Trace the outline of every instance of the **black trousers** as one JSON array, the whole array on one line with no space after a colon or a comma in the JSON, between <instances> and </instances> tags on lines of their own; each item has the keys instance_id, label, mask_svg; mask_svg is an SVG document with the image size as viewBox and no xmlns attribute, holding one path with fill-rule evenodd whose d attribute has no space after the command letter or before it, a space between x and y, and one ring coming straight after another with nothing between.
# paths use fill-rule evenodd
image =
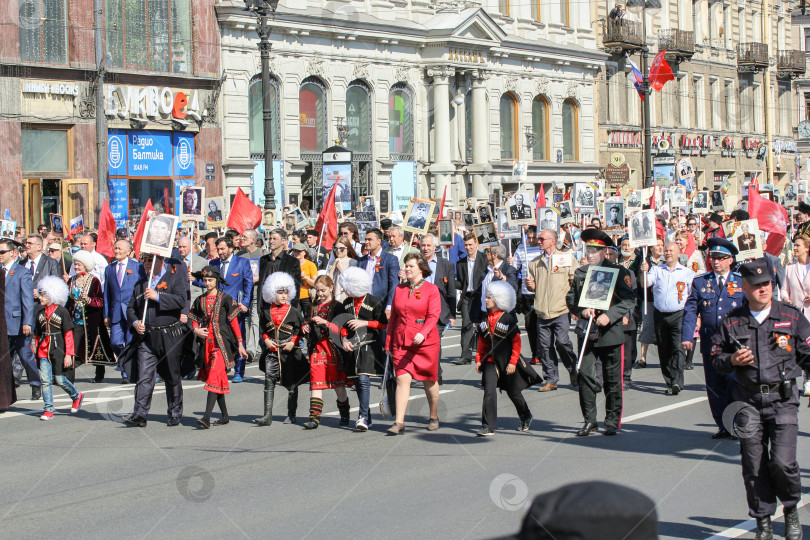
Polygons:
<instances>
[{"instance_id":1,"label":"black trousers","mask_svg":"<svg viewBox=\"0 0 810 540\"><path fill-rule=\"evenodd\" d=\"M181 368L179 358L176 354L170 359L157 357L145 341L138 346L137 354L138 370L138 378L135 389L135 398L134 415L146 417L150 411L153 392L156 382L156 374L159 374L164 381L166 389L167 407L167 413L170 418L181 418L183 411L183 393Z\"/></svg>"},{"instance_id":2,"label":"black trousers","mask_svg":"<svg viewBox=\"0 0 810 540\"><path fill-rule=\"evenodd\" d=\"M624 367L623 378L625 383L631 382L631 374L633 366L637 358L637 337L638 329L634 327L630 330L625 330L624 335L625 339L624 344Z\"/></svg>"},{"instance_id":3,"label":"black trousers","mask_svg":"<svg viewBox=\"0 0 810 540\"><path fill-rule=\"evenodd\" d=\"M604 385L605 398L606 402L605 427L619 428L620 424L622 408L622 384L621 361L622 345L598 347L588 343L578 375L580 405L584 421L593 423L597 423L597 408L596 403L597 395ZM602 385L598 383L597 362L601 362Z\"/></svg>"},{"instance_id":4,"label":"black trousers","mask_svg":"<svg viewBox=\"0 0 810 540\"><path fill-rule=\"evenodd\" d=\"M540 359L537 353L537 317L536 312L533 307L535 295L525 295L521 295L521 307L524 314L524 320L525 328L533 359L535 358Z\"/></svg>"},{"instance_id":5,"label":"black trousers","mask_svg":"<svg viewBox=\"0 0 810 540\"><path fill-rule=\"evenodd\" d=\"M484 395L482 411L482 425L493 431L497 429L497 387L498 377L497 370L493 362L487 361L482 363L482 374L484 390ZM518 416L521 421L527 419L531 414L527 404L521 392L507 394L517 410Z\"/></svg>"},{"instance_id":6,"label":"black trousers","mask_svg":"<svg viewBox=\"0 0 810 540\"><path fill-rule=\"evenodd\" d=\"M789 403L781 403L778 393L753 396L744 400L751 406L738 413L737 420L741 430L740 445L743 474L750 516L756 518L772 516L776 512L777 498L788 508L797 505L801 498L801 477L797 459L798 405L798 388L794 384L794 396Z\"/></svg>"},{"instance_id":7,"label":"black trousers","mask_svg":"<svg viewBox=\"0 0 810 540\"><path fill-rule=\"evenodd\" d=\"M569 336L570 319L568 314L564 314L552 319L543 319L537 318L537 344L538 354L543 366L543 377L546 382L556 385L559 381L558 362L558 355L566 369L571 373L575 371L578 358Z\"/></svg>"},{"instance_id":8,"label":"black trousers","mask_svg":"<svg viewBox=\"0 0 810 540\"><path fill-rule=\"evenodd\" d=\"M459 304L459 309L462 318L461 333L461 359L472 361L477 347L477 343L475 339L475 326L471 320L469 311L471 298L474 292L462 292Z\"/></svg>"},{"instance_id":9,"label":"black trousers","mask_svg":"<svg viewBox=\"0 0 810 540\"><path fill-rule=\"evenodd\" d=\"M684 311L666 313L655 309L653 314L657 344L661 369L664 380L669 388L677 384L682 389L684 385L685 352L681 346L681 331Z\"/></svg>"}]
</instances>

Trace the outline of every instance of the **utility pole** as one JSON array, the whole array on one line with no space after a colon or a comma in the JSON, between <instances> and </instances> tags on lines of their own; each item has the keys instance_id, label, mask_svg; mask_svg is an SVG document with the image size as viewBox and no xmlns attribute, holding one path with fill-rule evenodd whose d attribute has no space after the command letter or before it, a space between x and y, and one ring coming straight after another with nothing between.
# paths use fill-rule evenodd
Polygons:
<instances>
[{"instance_id":1,"label":"utility pole","mask_svg":"<svg viewBox=\"0 0 810 540\"><path fill-rule=\"evenodd\" d=\"M96 87L95 91L96 103L96 114L97 176L97 188L98 194L96 215L99 215L104 200L109 198L108 191L107 142L107 132L104 97L105 52L103 48L103 0L94 0L94 25L96 76Z\"/></svg>"},{"instance_id":2,"label":"utility pole","mask_svg":"<svg viewBox=\"0 0 810 540\"><path fill-rule=\"evenodd\" d=\"M764 108L764 123L766 142L766 183L773 184L773 140L771 106L771 89L770 64L767 63L763 72ZM763 37L769 57L774 57L778 59L778 51L771 51L771 23L770 4L769 0L763 0L763 15L762 19L763 31Z\"/></svg>"}]
</instances>

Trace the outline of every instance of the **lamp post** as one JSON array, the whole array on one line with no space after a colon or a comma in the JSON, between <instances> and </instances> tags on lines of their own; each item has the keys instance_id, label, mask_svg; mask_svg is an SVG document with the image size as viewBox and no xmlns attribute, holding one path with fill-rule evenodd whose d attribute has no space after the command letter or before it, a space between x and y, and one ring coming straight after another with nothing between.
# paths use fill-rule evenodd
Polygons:
<instances>
[{"instance_id":1,"label":"lamp post","mask_svg":"<svg viewBox=\"0 0 810 540\"><path fill-rule=\"evenodd\" d=\"M651 122L649 102L651 93L650 88L648 61L649 48L647 44L646 21L647 15L655 16L660 12L661 8L660 0L628 0L626 6L630 12L637 15L641 13L642 23L642 29L641 68L643 76L642 88L644 97L643 101L644 133L643 151L644 161L644 188L653 187L653 181L651 148Z\"/></svg>"},{"instance_id":2,"label":"lamp post","mask_svg":"<svg viewBox=\"0 0 810 540\"><path fill-rule=\"evenodd\" d=\"M245 0L246 10L254 14L258 18L257 32L260 38L259 46L261 59L262 77L263 121L265 166L264 209L269 210L275 209L275 192L273 174L273 158L271 105L269 61L271 46L269 41L270 29L267 19L274 14L280 0Z\"/></svg>"}]
</instances>

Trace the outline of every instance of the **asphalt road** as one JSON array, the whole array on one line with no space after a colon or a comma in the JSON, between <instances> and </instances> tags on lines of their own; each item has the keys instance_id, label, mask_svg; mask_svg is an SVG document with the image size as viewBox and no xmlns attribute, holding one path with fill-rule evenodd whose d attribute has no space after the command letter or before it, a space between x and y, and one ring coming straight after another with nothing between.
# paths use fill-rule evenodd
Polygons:
<instances>
[{"instance_id":1,"label":"asphalt road","mask_svg":"<svg viewBox=\"0 0 810 540\"><path fill-rule=\"evenodd\" d=\"M185 414L181 427L167 428L163 387L158 385L147 429L127 428L119 419L132 410L133 385L89 384L93 369L84 366L79 372L79 389L87 392L83 409L71 416L69 399L56 387L57 416L48 423L37 420L42 402L21 401L0 417L3 489L0 498L0 529L4 538L330 538L490 538L517 532L527 503L536 495L571 482L599 479L632 486L656 500L661 538L752 538L736 441L710 439L715 430L706 399L701 364L686 374L686 390L676 397L663 395L664 386L653 351L646 369L633 370L634 387L625 394L623 427L618 437L573 437L581 422L577 393L567 384L549 393L524 392L535 419L530 433L517 433L518 418L506 395L499 397L499 430L493 439L476 438L483 394L473 367L444 364L439 431L427 433L427 404L420 385L414 384L403 436L383 436L390 423L373 410L374 427L366 434L339 427L334 396L326 392L325 417L317 431L282 423L286 409L286 391L277 392L274 425L260 428L250 422L262 409L262 380L256 363L248 366L246 382L233 386L227 400L232 423L207 430L198 429L194 420L204 409L205 392L200 381L184 382ZM801 408L799 460L806 480L810 456L807 409ZM458 331L448 329L443 340L444 362L460 354ZM308 412L308 390L301 387L299 419ZM809 504L800 510L806 534L810 534ZM379 401L380 389L373 388L372 403ZM784 531L781 522L775 526L778 536ZM29 397L28 387L22 387L22 397Z\"/></svg>"}]
</instances>

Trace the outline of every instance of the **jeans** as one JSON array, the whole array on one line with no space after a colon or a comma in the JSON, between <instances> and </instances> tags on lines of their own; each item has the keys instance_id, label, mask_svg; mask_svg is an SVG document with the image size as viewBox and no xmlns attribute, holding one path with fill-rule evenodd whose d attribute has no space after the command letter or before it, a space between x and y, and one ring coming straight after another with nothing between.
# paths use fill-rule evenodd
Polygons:
<instances>
[{"instance_id":1,"label":"jeans","mask_svg":"<svg viewBox=\"0 0 810 540\"><path fill-rule=\"evenodd\" d=\"M359 405L358 419L362 418L366 420L367 424L371 425L371 420L369 404L370 400L370 377L362 374L357 377L355 384L355 389L358 395Z\"/></svg>"},{"instance_id":2,"label":"jeans","mask_svg":"<svg viewBox=\"0 0 810 540\"><path fill-rule=\"evenodd\" d=\"M45 411L54 412L52 386L51 381L53 377L56 385L65 391L74 402L79 396L79 392L71 382L63 375L53 375L53 370L50 360L42 357L39 361L39 373L42 388L41 388Z\"/></svg>"}]
</instances>

